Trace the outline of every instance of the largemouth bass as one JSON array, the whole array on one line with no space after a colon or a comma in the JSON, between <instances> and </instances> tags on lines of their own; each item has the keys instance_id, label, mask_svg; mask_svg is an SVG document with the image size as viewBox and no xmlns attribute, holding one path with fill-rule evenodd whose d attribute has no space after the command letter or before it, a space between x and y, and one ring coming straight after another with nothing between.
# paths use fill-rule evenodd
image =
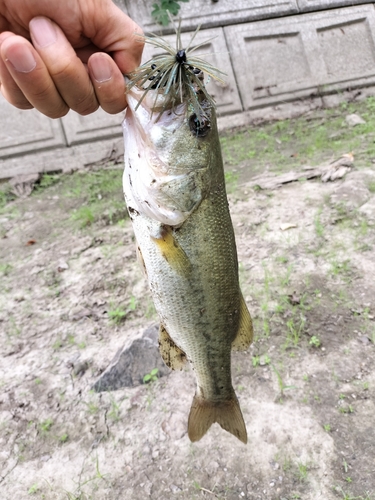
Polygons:
<instances>
[{"instance_id":1,"label":"largemouth bass","mask_svg":"<svg viewBox=\"0 0 375 500\"><path fill-rule=\"evenodd\" d=\"M166 364L173 369L181 369L185 362L189 362L195 373L197 385L188 420L188 435L191 441L199 441L215 421L246 444L247 440L246 427L231 380L231 349L246 350L251 343L253 334L251 318L240 290L235 239L226 196L223 164L213 101L205 90L199 70L207 68L207 64L197 58L189 57L188 51L178 46L176 50L168 46L165 58L158 56L141 67L143 78L141 84L136 72L127 94L128 106L123 124L125 147L124 192L138 247L138 254L143 264L160 322L159 344L161 355ZM165 42L157 38L154 44L159 47Z\"/></svg>"}]
</instances>

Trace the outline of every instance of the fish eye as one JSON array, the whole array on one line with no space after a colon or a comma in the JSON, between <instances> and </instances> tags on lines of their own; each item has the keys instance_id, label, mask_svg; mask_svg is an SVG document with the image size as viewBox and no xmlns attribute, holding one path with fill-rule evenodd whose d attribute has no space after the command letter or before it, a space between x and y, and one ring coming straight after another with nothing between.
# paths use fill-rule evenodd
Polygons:
<instances>
[{"instance_id":1,"label":"fish eye","mask_svg":"<svg viewBox=\"0 0 375 500\"><path fill-rule=\"evenodd\" d=\"M203 116L201 120L199 120L196 114L195 113L189 117L189 125L190 129L194 134L195 136L200 137L205 137L208 133L210 130L210 123L208 119L204 117Z\"/></svg>"}]
</instances>

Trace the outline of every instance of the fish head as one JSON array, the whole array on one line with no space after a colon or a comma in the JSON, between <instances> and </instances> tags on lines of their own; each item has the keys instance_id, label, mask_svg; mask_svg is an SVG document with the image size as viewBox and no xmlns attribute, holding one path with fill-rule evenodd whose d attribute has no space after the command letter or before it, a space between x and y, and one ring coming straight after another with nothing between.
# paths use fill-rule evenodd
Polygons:
<instances>
[{"instance_id":1,"label":"fish head","mask_svg":"<svg viewBox=\"0 0 375 500\"><path fill-rule=\"evenodd\" d=\"M166 97L160 92L151 90L144 95L144 90L133 86L127 94L128 106L123 124L125 148L125 161L124 190L128 205L140 213L161 223L179 227L197 207L209 189L213 159L212 136L214 132L214 113L209 104L201 103L205 112L199 118L187 101L165 109Z\"/></svg>"}]
</instances>

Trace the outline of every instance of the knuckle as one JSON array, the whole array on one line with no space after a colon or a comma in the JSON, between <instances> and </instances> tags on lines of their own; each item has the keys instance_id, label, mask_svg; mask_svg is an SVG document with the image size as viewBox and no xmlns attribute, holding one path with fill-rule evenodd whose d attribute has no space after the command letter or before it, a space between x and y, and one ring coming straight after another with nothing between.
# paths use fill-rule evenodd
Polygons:
<instances>
[{"instance_id":1,"label":"knuckle","mask_svg":"<svg viewBox=\"0 0 375 500\"><path fill-rule=\"evenodd\" d=\"M8 92L4 86L0 84L0 89L1 93L8 102L13 106L19 109L25 110L34 108L33 107L33 106L20 91L16 92L15 91L11 92Z\"/></svg>"},{"instance_id":2,"label":"knuckle","mask_svg":"<svg viewBox=\"0 0 375 500\"><path fill-rule=\"evenodd\" d=\"M40 111L48 117L52 119L56 119L61 118L66 115L69 111L69 107L65 105L66 106L61 106L55 109L56 110L51 110L49 107L46 111L40 110L38 111Z\"/></svg>"},{"instance_id":3,"label":"knuckle","mask_svg":"<svg viewBox=\"0 0 375 500\"><path fill-rule=\"evenodd\" d=\"M94 112L98 109L99 105L93 92L90 92L87 96L82 99L78 100L77 99L73 102L68 101L72 110L84 116L90 114Z\"/></svg>"},{"instance_id":4,"label":"knuckle","mask_svg":"<svg viewBox=\"0 0 375 500\"><path fill-rule=\"evenodd\" d=\"M95 112L99 107L100 106L96 103L92 105L81 109L76 109L75 111L84 116L86 116Z\"/></svg>"}]
</instances>

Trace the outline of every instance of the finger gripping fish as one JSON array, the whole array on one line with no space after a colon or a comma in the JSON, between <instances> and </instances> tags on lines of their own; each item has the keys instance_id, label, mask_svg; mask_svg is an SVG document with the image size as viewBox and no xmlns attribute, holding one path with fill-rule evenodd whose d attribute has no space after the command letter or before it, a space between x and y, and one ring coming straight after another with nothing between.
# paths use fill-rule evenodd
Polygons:
<instances>
[{"instance_id":1,"label":"finger gripping fish","mask_svg":"<svg viewBox=\"0 0 375 500\"><path fill-rule=\"evenodd\" d=\"M213 67L191 54L197 47L183 49L178 29L176 49L171 47L158 37L145 39L165 53L154 58L129 77L127 96L128 106L123 124L125 148L124 192L138 247L138 254L143 264L156 309L160 319L159 345L162 359L171 369L181 369L188 361L195 372L197 385L188 420L188 434L191 441L199 441L215 421L246 444L247 440L246 428L231 379L231 349L246 350L251 343L253 334L251 318L239 287L237 253L225 188L223 164L216 122L214 102L205 89L202 78L202 71L219 78Z\"/></svg>"}]
</instances>

